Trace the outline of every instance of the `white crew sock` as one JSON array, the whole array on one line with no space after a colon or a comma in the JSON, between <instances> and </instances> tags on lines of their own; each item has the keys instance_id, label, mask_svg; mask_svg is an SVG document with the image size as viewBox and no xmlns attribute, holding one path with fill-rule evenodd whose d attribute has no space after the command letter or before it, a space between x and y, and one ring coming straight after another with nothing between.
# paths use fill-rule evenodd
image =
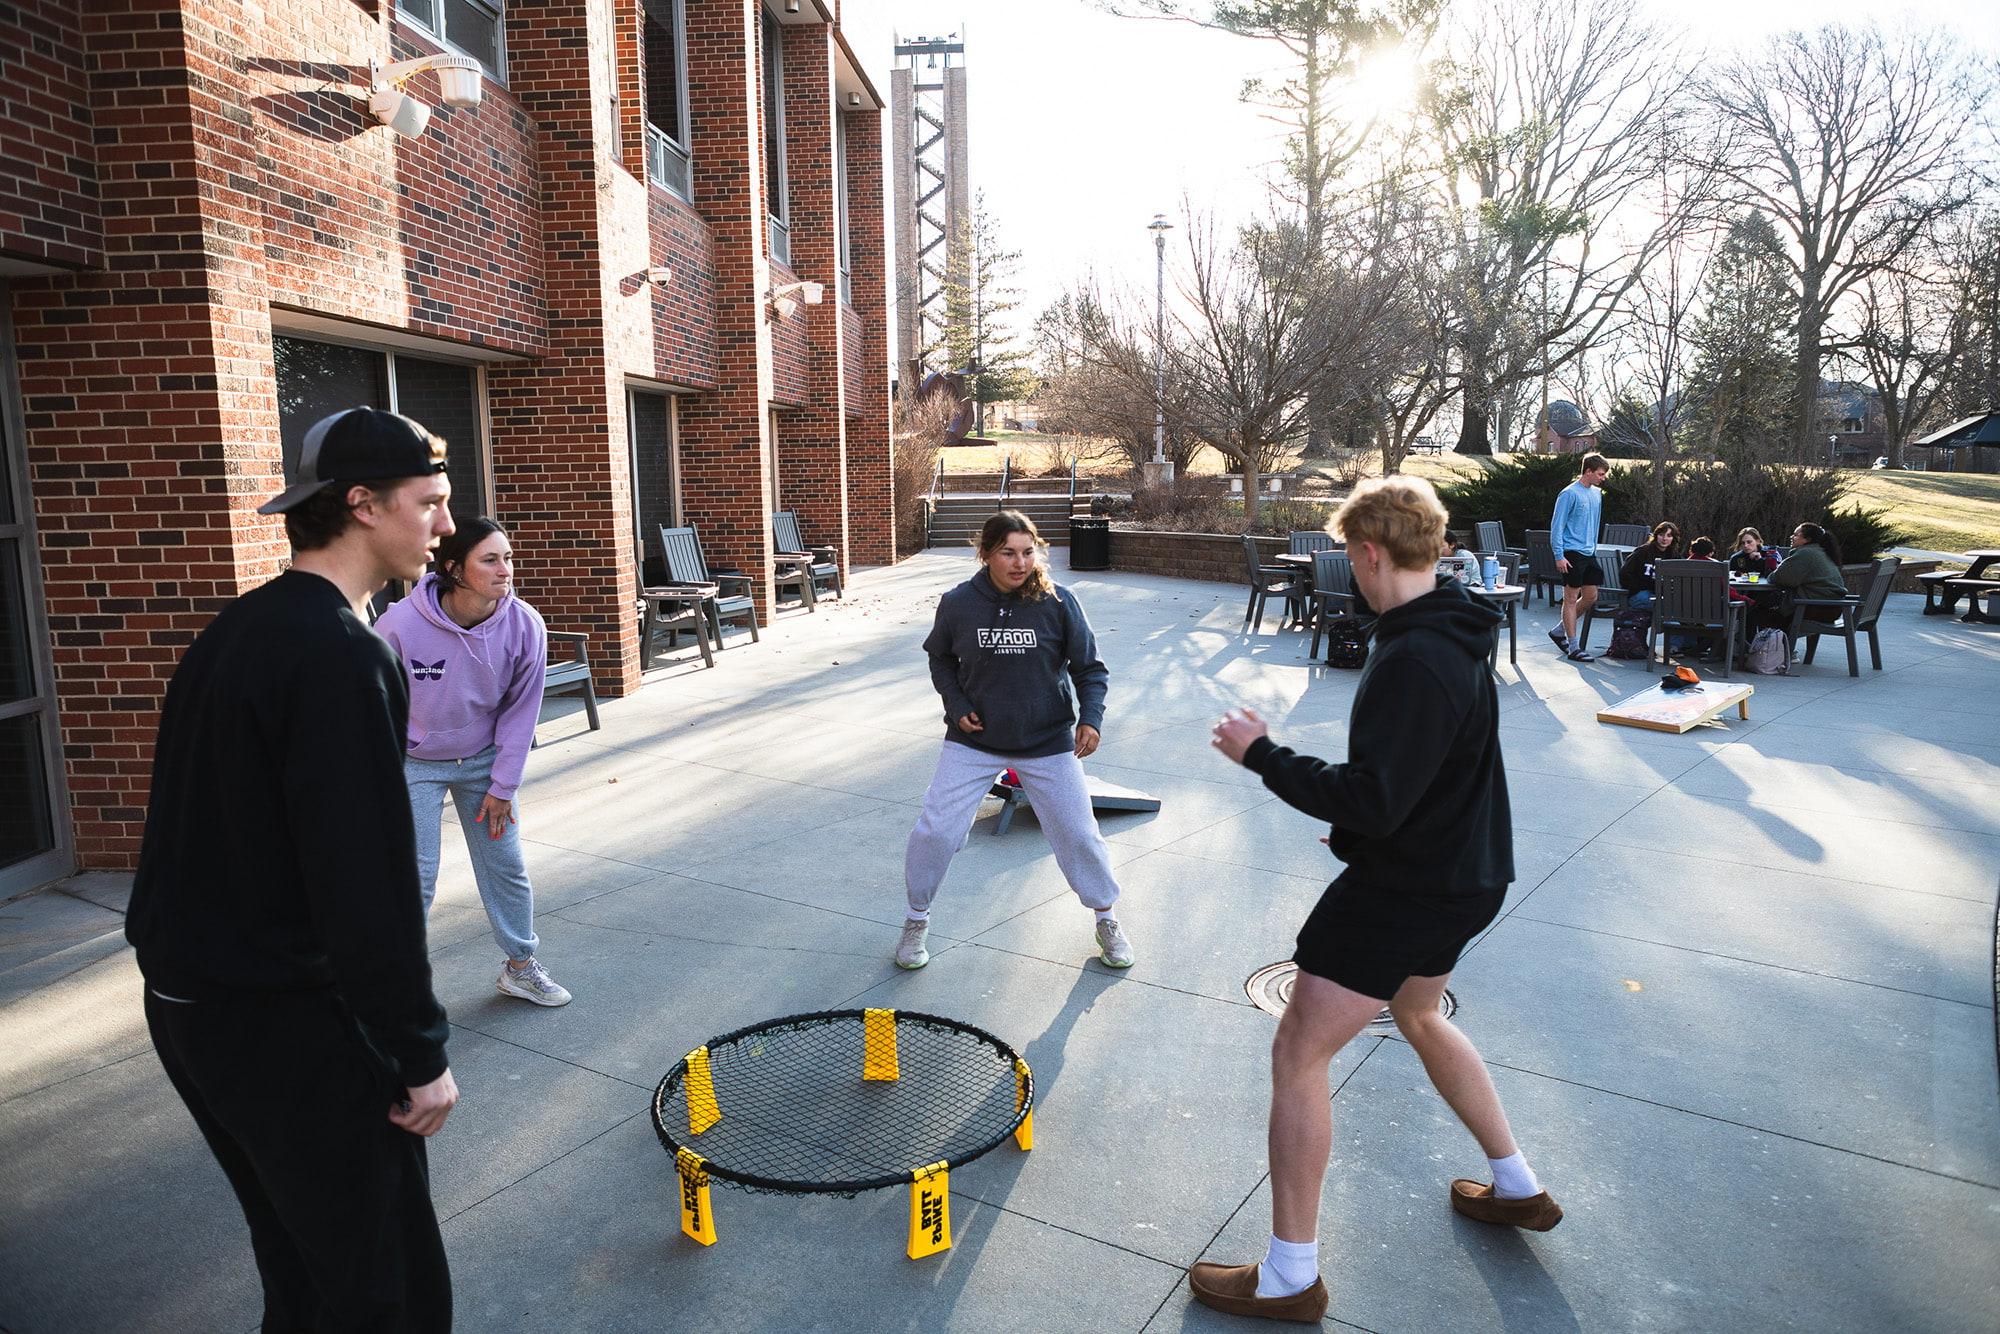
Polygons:
<instances>
[{"instance_id":1,"label":"white crew sock","mask_svg":"<svg viewBox=\"0 0 2000 1334\"><path fill-rule=\"evenodd\" d=\"M1540 1194L1542 1189L1534 1173L1519 1151L1505 1158L1489 1158L1493 1179L1495 1197L1503 1199L1525 1199Z\"/></svg>"},{"instance_id":2,"label":"white crew sock","mask_svg":"<svg viewBox=\"0 0 2000 1334\"><path fill-rule=\"evenodd\" d=\"M928 909L920 910L906 908L906 919L913 921L927 922L929 914Z\"/></svg>"},{"instance_id":3,"label":"white crew sock","mask_svg":"<svg viewBox=\"0 0 2000 1334\"><path fill-rule=\"evenodd\" d=\"M1095 920L1100 922L1108 920L1114 920L1116 916L1115 909L1111 908L1094 910Z\"/></svg>"},{"instance_id":4,"label":"white crew sock","mask_svg":"<svg viewBox=\"0 0 2000 1334\"><path fill-rule=\"evenodd\" d=\"M1266 1256L1259 1266L1256 1296L1262 1298L1291 1296L1310 1288L1318 1277L1319 1253L1317 1241L1293 1242L1285 1241L1272 1234Z\"/></svg>"}]
</instances>

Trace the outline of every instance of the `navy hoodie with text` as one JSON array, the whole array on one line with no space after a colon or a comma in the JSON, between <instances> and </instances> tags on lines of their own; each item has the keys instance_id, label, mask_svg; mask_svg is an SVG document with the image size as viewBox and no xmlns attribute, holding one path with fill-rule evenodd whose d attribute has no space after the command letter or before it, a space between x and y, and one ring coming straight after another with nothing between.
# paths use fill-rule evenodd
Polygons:
<instances>
[{"instance_id":1,"label":"navy hoodie with text","mask_svg":"<svg viewBox=\"0 0 2000 1334\"><path fill-rule=\"evenodd\" d=\"M1109 674L1080 605L1069 591L1058 586L1052 595L1034 598L999 591L983 568L970 579L947 592L940 600L934 626L925 643L932 679L944 703L948 740L1000 755L1039 759L1073 749L1075 725L1101 729ZM956 720L976 712L984 730L973 734L960 730Z\"/></svg>"},{"instance_id":2,"label":"navy hoodie with text","mask_svg":"<svg viewBox=\"0 0 2000 1334\"><path fill-rule=\"evenodd\" d=\"M1502 889L1514 879L1510 806L1497 730L1497 694L1488 662L1502 613L1453 583L1381 614L1351 709L1347 762L1329 763L1259 737L1245 753L1243 764L1263 777L1266 787L1296 809L1331 824L1330 848L1346 865L1342 882L1433 899L1454 899Z\"/></svg>"}]
</instances>

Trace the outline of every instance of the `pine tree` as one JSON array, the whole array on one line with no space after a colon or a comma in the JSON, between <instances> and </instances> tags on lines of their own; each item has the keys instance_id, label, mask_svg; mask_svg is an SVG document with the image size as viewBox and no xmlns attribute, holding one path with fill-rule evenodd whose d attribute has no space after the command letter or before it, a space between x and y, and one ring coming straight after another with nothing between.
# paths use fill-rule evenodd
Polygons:
<instances>
[{"instance_id":1,"label":"pine tree","mask_svg":"<svg viewBox=\"0 0 2000 1334\"><path fill-rule=\"evenodd\" d=\"M1030 396L1036 383L1029 365L1032 353L1018 338L1009 315L1020 307L1020 291L1013 285L1021 252L1004 248L982 192L977 193L961 240L969 271L967 282L946 284L944 328L936 348L948 370L964 375L966 396L975 406L975 434L985 434L985 405Z\"/></svg>"},{"instance_id":2,"label":"pine tree","mask_svg":"<svg viewBox=\"0 0 2000 1334\"><path fill-rule=\"evenodd\" d=\"M1702 309L1690 336L1697 353L1688 388L1702 404L1691 419L1690 439L1705 440L1710 453L1733 462L1756 462L1778 457L1785 449L1791 409L1792 347L1798 299L1778 234L1768 215L1751 210L1734 219L1710 266L1702 297Z\"/></svg>"}]
</instances>

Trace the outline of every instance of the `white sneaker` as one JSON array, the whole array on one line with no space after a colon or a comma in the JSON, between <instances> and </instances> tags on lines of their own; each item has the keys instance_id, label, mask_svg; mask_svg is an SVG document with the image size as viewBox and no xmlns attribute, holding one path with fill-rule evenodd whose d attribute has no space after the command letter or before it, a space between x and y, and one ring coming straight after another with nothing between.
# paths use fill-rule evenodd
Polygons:
<instances>
[{"instance_id":1,"label":"white sneaker","mask_svg":"<svg viewBox=\"0 0 2000 1334\"><path fill-rule=\"evenodd\" d=\"M1095 933L1101 960L1108 968L1122 969L1131 967L1135 960L1134 950L1114 917L1096 921Z\"/></svg>"},{"instance_id":2,"label":"white sneaker","mask_svg":"<svg viewBox=\"0 0 2000 1334\"><path fill-rule=\"evenodd\" d=\"M496 990L502 994L520 998L542 1006L557 1007L568 1004L572 999L571 993L555 982L538 960L531 956L519 970L504 964L496 982Z\"/></svg>"},{"instance_id":3,"label":"white sneaker","mask_svg":"<svg viewBox=\"0 0 2000 1334\"><path fill-rule=\"evenodd\" d=\"M928 925L928 920L906 919L894 957L897 966L907 970L920 969L926 965L929 957L926 945Z\"/></svg>"}]
</instances>

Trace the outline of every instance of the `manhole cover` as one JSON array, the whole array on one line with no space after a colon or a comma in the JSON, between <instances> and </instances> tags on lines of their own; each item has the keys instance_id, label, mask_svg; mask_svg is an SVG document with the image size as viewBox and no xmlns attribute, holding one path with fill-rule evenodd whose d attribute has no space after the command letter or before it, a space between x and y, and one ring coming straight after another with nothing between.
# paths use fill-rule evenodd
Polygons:
<instances>
[{"instance_id":1,"label":"manhole cover","mask_svg":"<svg viewBox=\"0 0 2000 1334\"><path fill-rule=\"evenodd\" d=\"M1298 972L1297 964L1287 961L1272 964L1260 969L1247 980L1245 987L1248 997L1256 1007L1274 1016L1282 1015L1289 1003ZM1448 1019L1454 1016L1458 1007L1455 996L1447 989L1440 995L1439 1012ZM1393 1027L1393 1020L1386 1006L1369 1027Z\"/></svg>"}]
</instances>

